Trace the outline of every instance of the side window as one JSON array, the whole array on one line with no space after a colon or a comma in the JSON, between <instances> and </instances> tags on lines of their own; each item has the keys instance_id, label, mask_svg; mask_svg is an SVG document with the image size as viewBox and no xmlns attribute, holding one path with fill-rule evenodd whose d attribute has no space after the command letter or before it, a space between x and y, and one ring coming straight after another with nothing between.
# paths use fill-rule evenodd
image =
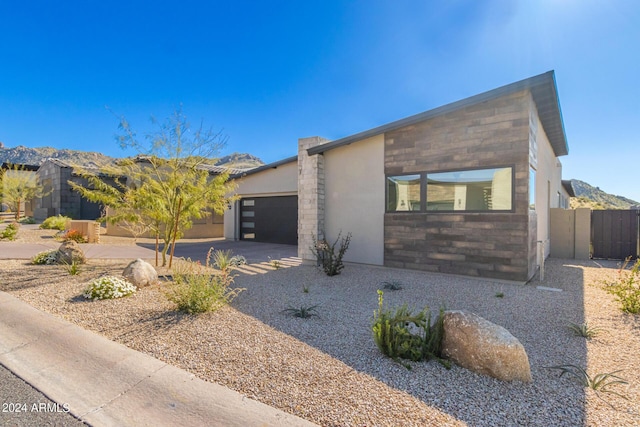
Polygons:
<instances>
[{"instance_id":1,"label":"side window","mask_svg":"<svg viewBox=\"0 0 640 427\"><path fill-rule=\"evenodd\" d=\"M427 174L427 211L509 211L513 209L513 167L490 169L458 171Z\"/></svg>"},{"instance_id":2,"label":"side window","mask_svg":"<svg viewBox=\"0 0 640 427\"><path fill-rule=\"evenodd\" d=\"M529 182L529 209L531 210L535 210L536 188L536 170L531 167L530 169Z\"/></svg>"},{"instance_id":3,"label":"side window","mask_svg":"<svg viewBox=\"0 0 640 427\"><path fill-rule=\"evenodd\" d=\"M421 176L418 174L410 175L388 176L386 180L386 204L387 212L397 212L420 211L421 207Z\"/></svg>"}]
</instances>

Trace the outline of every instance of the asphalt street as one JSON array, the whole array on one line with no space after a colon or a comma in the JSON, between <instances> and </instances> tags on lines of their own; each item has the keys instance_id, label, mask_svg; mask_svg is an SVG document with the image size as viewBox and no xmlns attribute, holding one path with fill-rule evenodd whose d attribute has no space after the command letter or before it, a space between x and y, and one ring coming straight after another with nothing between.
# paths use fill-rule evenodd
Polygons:
<instances>
[{"instance_id":1,"label":"asphalt street","mask_svg":"<svg viewBox=\"0 0 640 427\"><path fill-rule=\"evenodd\" d=\"M68 427L85 426L87 425L75 418L70 414L65 412L64 404L57 404L16 376L0 364L0 426L28 427L37 426L61 426Z\"/></svg>"}]
</instances>

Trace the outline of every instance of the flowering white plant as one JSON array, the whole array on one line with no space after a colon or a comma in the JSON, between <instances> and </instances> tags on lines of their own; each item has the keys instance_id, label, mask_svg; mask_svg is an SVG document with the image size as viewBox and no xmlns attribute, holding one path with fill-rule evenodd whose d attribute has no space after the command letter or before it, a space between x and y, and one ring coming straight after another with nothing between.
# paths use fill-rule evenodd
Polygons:
<instances>
[{"instance_id":1,"label":"flowering white plant","mask_svg":"<svg viewBox=\"0 0 640 427\"><path fill-rule=\"evenodd\" d=\"M56 256L57 250L53 249L51 250L44 251L35 255L31 260L32 264L41 265L51 265L56 264Z\"/></svg>"},{"instance_id":2,"label":"flowering white plant","mask_svg":"<svg viewBox=\"0 0 640 427\"><path fill-rule=\"evenodd\" d=\"M112 299L127 296L133 294L137 289L134 285L122 278L111 276L103 276L90 282L82 295L88 299L98 300L99 299Z\"/></svg>"}]
</instances>

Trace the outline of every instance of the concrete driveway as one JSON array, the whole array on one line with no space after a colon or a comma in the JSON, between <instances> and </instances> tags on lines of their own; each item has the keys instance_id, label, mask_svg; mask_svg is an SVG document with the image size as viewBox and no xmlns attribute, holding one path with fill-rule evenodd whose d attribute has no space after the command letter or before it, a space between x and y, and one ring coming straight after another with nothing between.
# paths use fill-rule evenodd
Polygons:
<instances>
[{"instance_id":1,"label":"concrete driveway","mask_svg":"<svg viewBox=\"0 0 640 427\"><path fill-rule=\"evenodd\" d=\"M241 255L245 257L250 264L297 257L297 245L290 245L244 241L233 241L221 239L203 242L189 242L189 240L178 241L175 248L174 257L180 257L189 258L193 261L199 260L202 264L205 262L208 251L212 247L216 250L231 250L234 255ZM152 250L154 250L154 245L145 243L138 243L137 246Z\"/></svg>"}]
</instances>

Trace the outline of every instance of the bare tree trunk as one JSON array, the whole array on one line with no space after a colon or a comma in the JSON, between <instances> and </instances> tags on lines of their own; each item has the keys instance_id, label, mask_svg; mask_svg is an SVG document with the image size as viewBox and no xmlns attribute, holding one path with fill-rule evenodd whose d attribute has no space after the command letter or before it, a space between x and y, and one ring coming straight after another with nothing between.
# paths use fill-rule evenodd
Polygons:
<instances>
[{"instance_id":1,"label":"bare tree trunk","mask_svg":"<svg viewBox=\"0 0 640 427\"><path fill-rule=\"evenodd\" d=\"M171 268L174 252L175 247L175 243L177 235L179 220L180 213L182 202L182 198L179 198L178 205L178 209L176 214L176 218L175 225L173 232L173 242L172 242L170 258L169 264L169 268Z\"/></svg>"},{"instance_id":2,"label":"bare tree trunk","mask_svg":"<svg viewBox=\"0 0 640 427\"><path fill-rule=\"evenodd\" d=\"M21 200L19 199L17 199L17 207L15 215L15 219L17 222L20 218L21 202Z\"/></svg>"}]
</instances>

